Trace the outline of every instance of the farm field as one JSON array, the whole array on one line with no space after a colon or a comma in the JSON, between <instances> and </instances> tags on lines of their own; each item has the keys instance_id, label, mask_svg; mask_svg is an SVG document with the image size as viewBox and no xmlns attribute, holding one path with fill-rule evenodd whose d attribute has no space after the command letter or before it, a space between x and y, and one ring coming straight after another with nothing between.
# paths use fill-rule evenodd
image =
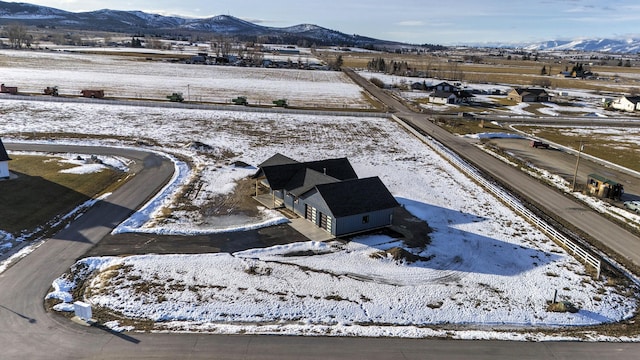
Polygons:
<instances>
[{"instance_id":1,"label":"farm field","mask_svg":"<svg viewBox=\"0 0 640 360\"><path fill-rule=\"evenodd\" d=\"M208 211L233 194L239 183L254 174L256 165L278 152L301 161L347 156L359 177L379 176L402 206L434 229L424 247L411 248L391 235L364 235L347 242L298 242L283 246L226 253L193 255L150 255L83 259L55 282L47 300L59 303L55 309L68 312L74 299L71 294L81 290L82 299L94 305L102 323L117 330L200 331L233 334L255 333L311 335L482 338L534 340L621 340L617 335L579 330L580 326L612 323L633 317L637 309L637 288L623 279L605 276L594 280L588 269L404 129L386 118L128 107L119 105L34 102L0 99L0 124L4 141L51 141L94 145L144 147L171 155L175 160L178 176L160 195L114 231L123 234L139 232L183 235L237 231L287 222L281 214L257 206L251 214ZM185 79L164 73L139 75L129 59L118 65L118 58L108 56L94 73L118 78L123 89L127 89L127 71L148 90L166 79ZM360 105L360 89L337 73L338 78L325 79L328 88L342 83L350 89L324 94L324 88L315 88L305 101L322 102L320 95L330 97L343 96ZM547 307L557 289L559 300L576 307L577 312L552 312ZM69 80L75 89L94 81L88 69ZM270 73L259 68L265 87L288 69ZM417 262L391 256L396 248L418 257ZM188 65L195 70L188 81L203 76L198 70L227 68ZM275 85L276 90L299 79L289 78ZM232 69L234 79L242 72L258 69ZM43 67L41 75L51 76L56 72ZM234 91L234 80L230 80L224 91ZM628 334L627 340L635 340L638 334ZM254 167L237 167L237 161ZM577 329L568 335L565 326Z\"/></svg>"},{"instance_id":2,"label":"farm field","mask_svg":"<svg viewBox=\"0 0 640 360\"><path fill-rule=\"evenodd\" d=\"M567 54L560 52L548 53L540 52L541 57L539 61L517 59L518 55L511 60L504 56L496 56L481 51L477 52L460 50L430 55L388 54L357 52L351 52L343 56L345 66L366 70L368 62L375 58L382 57L387 61L406 62L409 66L418 71L427 72L429 77L433 77L455 81L464 81L489 84L509 84L513 86L531 86L547 83L550 88L568 88L607 93L626 93L637 90L640 86L640 70L636 67L616 66L612 63L601 64L597 61L586 58L577 54ZM593 73L597 74L599 79L595 80L585 80L566 78L557 75L562 71L569 69L576 63L586 64ZM482 60L478 64L463 60L465 57L474 57ZM550 75L541 75L541 71L544 66ZM329 57L337 55L329 53ZM593 54L598 57L603 54Z\"/></svg>"},{"instance_id":3,"label":"farm field","mask_svg":"<svg viewBox=\"0 0 640 360\"><path fill-rule=\"evenodd\" d=\"M104 89L106 99L112 97L166 101L166 96L176 92L182 92L186 101L231 104L231 99L244 95L251 105L271 105L273 100L286 98L290 106L350 109L372 109L371 105L358 87L343 72L256 68L246 68L174 63L162 61L147 61L144 57L86 54L53 51L41 52L0 50L0 70L3 74L2 82L8 86L17 86L20 93L41 94L46 86L58 86L61 96L79 96L81 89Z\"/></svg>"},{"instance_id":4,"label":"farm field","mask_svg":"<svg viewBox=\"0 0 640 360\"><path fill-rule=\"evenodd\" d=\"M105 105L1 101L1 111L17 116L11 121L5 119L1 125L19 139L21 133L49 137L53 132L60 141L129 146L141 140L180 159L178 181L159 199L116 230L189 235L204 232L233 231L285 221L281 215L262 209L257 217L208 217L198 210L233 192L235 182L253 174L252 169L234 167L235 160L256 165L278 151L297 159L311 160L347 156L360 177L379 175L399 202L434 229L426 248L409 248L391 236L364 236L347 243L296 243L281 248L253 249L231 254L195 255L154 255L120 258L93 258L79 261L75 280L66 276L55 284L54 299L68 299L71 284L81 280L87 285L85 299L112 315L102 320L115 327L128 326L146 330L150 320L154 329L209 331L227 333L259 332L300 334L428 336L435 334L427 326L449 324L484 326L487 331L496 326L523 327L543 327L563 325L590 325L624 319L632 315L637 305L631 288L610 279L593 280L586 268L424 145L387 119L142 108ZM411 262L372 258L370 254L400 247L429 261ZM547 301L553 298L553 289L558 289L561 300L570 302L582 310L577 313L547 312ZM184 186L195 186L202 189L196 198L180 197ZM158 265L166 270L172 281L152 269ZM154 284L152 289L141 290L139 282ZM207 145L206 149L191 146L196 141ZM58 114L55 118L41 118L42 113ZM310 251L318 254L311 256L294 255ZM459 333L460 337L488 336ZM104 277L126 281L101 281Z\"/></svg>"},{"instance_id":5,"label":"farm field","mask_svg":"<svg viewBox=\"0 0 640 360\"><path fill-rule=\"evenodd\" d=\"M427 85L435 85L445 81L437 78L415 78L368 71L358 71L360 75L367 79L377 78L381 81L399 96L405 99L419 104L424 109L436 114L457 114L461 112L470 112L478 115L515 116L519 115L534 116L571 116L608 117L634 117L633 114L603 109L602 98L614 98L613 94L604 95L598 91L572 88L559 88L547 89L548 92L554 96L553 101L537 103L517 103L506 100L506 93L518 85L507 83L493 83L489 84L466 81L459 82L461 87L469 91L490 92L499 91L501 95L474 94L471 104L432 104L428 102L430 92L419 90L409 90L409 86L414 82L423 82Z\"/></svg>"}]
</instances>

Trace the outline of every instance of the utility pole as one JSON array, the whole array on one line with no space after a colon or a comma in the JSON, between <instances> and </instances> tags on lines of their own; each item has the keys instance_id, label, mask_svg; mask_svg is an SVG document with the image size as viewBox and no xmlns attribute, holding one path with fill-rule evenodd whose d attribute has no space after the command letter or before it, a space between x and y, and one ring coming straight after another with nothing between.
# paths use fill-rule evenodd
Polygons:
<instances>
[{"instance_id":1,"label":"utility pole","mask_svg":"<svg viewBox=\"0 0 640 360\"><path fill-rule=\"evenodd\" d=\"M575 190L576 181L579 164L581 153L583 151L584 145L583 141L581 139L580 144L577 159L575 168L574 173L572 185L572 190L570 191L574 192Z\"/></svg>"}]
</instances>

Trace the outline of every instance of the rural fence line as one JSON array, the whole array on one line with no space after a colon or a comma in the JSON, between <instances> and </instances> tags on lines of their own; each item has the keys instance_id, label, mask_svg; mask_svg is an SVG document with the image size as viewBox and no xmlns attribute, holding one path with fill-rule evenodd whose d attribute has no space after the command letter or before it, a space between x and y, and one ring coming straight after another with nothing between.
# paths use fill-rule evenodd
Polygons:
<instances>
[{"instance_id":1,"label":"rural fence line","mask_svg":"<svg viewBox=\"0 0 640 360\"><path fill-rule=\"evenodd\" d=\"M476 168L466 162L455 153L440 143L429 137L424 136L395 115L390 116L398 123L435 150L435 151L464 172L468 176L472 178L504 202L515 211L528 220L537 228L549 236L553 240L570 251L574 256L578 257L588 264L594 267L597 273L596 279L599 279L601 268L601 260L594 256L577 243L571 240L547 223L526 207L512 195L501 187L485 179Z\"/></svg>"},{"instance_id":2,"label":"rural fence line","mask_svg":"<svg viewBox=\"0 0 640 360\"><path fill-rule=\"evenodd\" d=\"M266 112L288 114L311 115L334 116L361 117L369 117L388 118L388 114L382 112L370 111L328 110L297 109L291 108L256 106L257 107L228 104L221 104L217 105L181 102L137 100L97 99L95 98L73 97L34 96L28 95L8 95L4 96L0 96L0 100L15 100L49 102L82 103L109 105L170 108L206 110L215 110L245 112Z\"/></svg>"},{"instance_id":3,"label":"rural fence line","mask_svg":"<svg viewBox=\"0 0 640 360\"><path fill-rule=\"evenodd\" d=\"M392 113L391 118L434 149L438 153L492 193L550 237L557 243L571 251L576 256L595 268L597 272L596 278L600 278L601 260L584 250L580 245L569 239L536 215L504 189L488 181L480 174L478 170L462 159L455 153L438 142L421 134ZM68 98L12 95L0 97L2 99L53 102L86 103L132 106L211 110L218 110L248 112L269 112L308 115L319 115L365 117L383 117L388 118L389 114L377 112L321 111L295 109L255 107L223 105L215 105L180 103L149 101L80 98Z\"/></svg>"}]
</instances>

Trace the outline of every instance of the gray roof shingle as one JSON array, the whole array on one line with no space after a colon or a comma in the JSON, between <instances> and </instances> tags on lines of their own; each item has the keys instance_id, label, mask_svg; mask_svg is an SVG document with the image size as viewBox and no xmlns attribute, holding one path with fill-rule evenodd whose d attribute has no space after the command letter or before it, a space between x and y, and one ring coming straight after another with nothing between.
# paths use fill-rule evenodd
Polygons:
<instances>
[{"instance_id":1,"label":"gray roof shingle","mask_svg":"<svg viewBox=\"0 0 640 360\"><path fill-rule=\"evenodd\" d=\"M288 162L272 165L260 166L259 170L254 176L255 179L263 175L266 177L270 187L274 190L286 189L287 190L301 186L300 180L289 184L292 179L301 171L307 169L311 169L321 174L329 176L338 180L357 179L357 175L347 158L338 158L336 159L329 159L302 163L298 162ZM283 161L283 158L278 159ZM299 178L304 180L304 177ZM284 158L295 161L285 157Z\"/></svg>"},{"instance_id":2,"label":"gray roof shingle","mask_svg":"<svg viewBox=\"0 0 640 360\"><path fill-rule=\"evenodd\" d=\"M0 141L0 161L8 161L12 159L9 157L4 145L2 142L1 138Z\"/></svg>"},{"instance_id":3,"label":"gray roof shingle","mask_svg":"<svg viewBox=\"0 0 640 360\"><path fill-rule=\"evenodd\" d=\"M374 211L392 208L399 206L397 201L378 177L371 177L369 178L357 179L317 185L316 188L323 198L334 216L339 217L361 214Z\"/></svg>"}]
</instances>

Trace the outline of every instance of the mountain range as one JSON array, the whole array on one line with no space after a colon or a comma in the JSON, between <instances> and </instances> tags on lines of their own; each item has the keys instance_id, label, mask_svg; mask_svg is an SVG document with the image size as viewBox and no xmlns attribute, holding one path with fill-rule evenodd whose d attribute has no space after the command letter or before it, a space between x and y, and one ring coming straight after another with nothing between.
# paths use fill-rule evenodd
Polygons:
<instances>
[{"instance_id":1,"label":"mountain range","mask_svg":"<svg viewBox=\"0 0 640 360\"><path fill-rule=\"evenodd\" d=\"M170 35L190 35L194 33L212 33L225 36L232 36L242 41L255 41L259 39L263 42L296 44L303 40L310 45L315 44L321 46L333 45L374 47L397 46L402 44L397 42L381 40L358 35L352 35L310 24L304 24L281 28L263 26L228 15L223 15L207 18L186 18L145 13L141 11L100 10L88 12L70 12L53 8L25 3L12 3L0 1L0 26L18 22L27 26L98 31L121 32L132 34Z\"/></svg>"},{"instance_id":2,"label":"mountain range","mask_svg":"<svg viewBox=\"0 0 640 360\"><path fill-rule=\"evenodd\" d=\"M357 35L352 35L310 24L304 24L281 28L263 26L228 15L223 15L207 18L189 18L151 14L140 11L101 10L77 13L25 3L12 3L0 1L0 26L16 22L29 26L69 29L117 32L132 34L167 35L191 35L195 33L204 33L235 37L242 41L255 41L286 44L294 44L305 43L309 45L315 44L319 46L356 46L368 48L395 48L412 45ZM494 44L490 47L515 47L531 51L541 50L562 51L582 51L620 53L640 53L640 39L584 39L578 40L549 41L523 44ZM424 44L426 47L441 49L441 46Z\"/></svg>"},{"instance_id":3,"label":"mountain range","mask_svg":"<svg viewBox=\"0 0 640 360\"><path fill-rule=\"evenodd\" d=\"M636 53L640 52L640 39L584 39L576 40L554 41L550 41L528 44L524 45L523 48L529 50L548 50L561 51L566 50L590 52L628 53Z\"/></svg>"}]
</instances>

